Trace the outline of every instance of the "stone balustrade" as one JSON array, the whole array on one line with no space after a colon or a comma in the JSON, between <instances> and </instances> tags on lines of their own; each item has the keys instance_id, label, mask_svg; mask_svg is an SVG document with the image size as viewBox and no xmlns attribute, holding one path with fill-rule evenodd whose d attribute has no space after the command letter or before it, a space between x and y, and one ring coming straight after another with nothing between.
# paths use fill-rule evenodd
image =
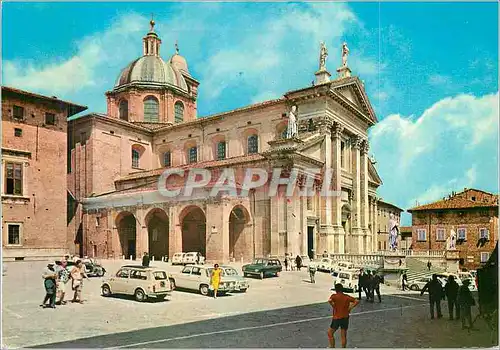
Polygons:
<instances>
[{"instance_id":1,"label":"stone balustrade","mask_svg":"<svg viewBox=\"0 0 500 350\"><path fill-rule=\"evenodd\" d=\"M329 258L337 262L342 261L352 262L357 265L383 265L383 255L375 253L376 254L329 254ZM320 259L322 256L317 257Z\"/></svg>"}]
</instances>

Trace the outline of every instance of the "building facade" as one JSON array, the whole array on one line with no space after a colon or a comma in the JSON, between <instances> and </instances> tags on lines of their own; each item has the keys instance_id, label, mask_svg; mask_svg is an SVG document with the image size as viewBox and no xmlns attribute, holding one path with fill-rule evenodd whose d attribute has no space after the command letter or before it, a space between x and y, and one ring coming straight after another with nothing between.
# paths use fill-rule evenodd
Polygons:
<instances>
[{"instance_id":1,"label":"building facade","mask_svg":"<svg viewBox=\"0 0 500 350\"><path fill-rule=\"evenodd\" d=\"M419 206L408 210L412 215L412 247L415 251L438 250L444 251L449 249L452 232L456 233L456 243L451 245L459 252L460 264L461 268L474 269L487 262L498 240L498 196L490 193L475 189L464 189L463 193L455 193L437 202Z\"/></svg>"},{"instance_id":2,"label":"building facade","mask_svg":"<svg viewBox=\"0 0 500 350\"><path fill-rule=\"evenodd\" d=\"M86 107L60 100L54 97L48 97L8 87L2 87L2 233L3 259L10 260L38 259L43 257L60 256L65 253L68 245L66 231L67 220L66 211L66 200L67 126L67 118L86 109Z\"/></svg>"},{"instance_id":3,"label":"building facade","mask_svg":"<svg viewBox=\"0 0 500 350\"><path fill-rule=\"evenodd\" d=\"M277 99L202 118L197 115L197 94L199 83L189 72L187 61L177 51L166 61L159 56L161 42L152 22L150 31L143 39L143 55L121 71L113 89L107 93L107 114L92 113L71 121L69 125L69 152L71 160L68 178L69 210L68 238L75 253L100 257L135 257L147 252L156 258L184 251L199 251L210 260L222 261L248 259L258 256L293 254L311 255L326 251L333 253L377 251L377 203L376 190L382 183L369 156L367 131L377 120L361 81L352 75L347 62L337 70L338 76L331 80L322 58L314 86L288 92ZM244 194L209 196L219 176L227 169L235 170L235 184L239 192L248 168L264 169L271 179L276 168L281 168L280 177L289 177L297 170L298 185L289 198L284 195L286 185L278 186L277 195L270 195L270 188L264 186ZM191 195L173 199L162 196L158 189L159 183L178 188L183 187L190 169L207 169L212 176L203 188L197 188ZM287 121L296 116L298 134L286 138ZM318 195L323 183L329 183L337 195L329 197ZM312 179L313 197L299 196L308 179ZM187 173L164 179L161 174L170 169L180 169ZM329 168L332 172L331 180L325 175ZM321 169L313 175L308 169Z\"/></svg>"},{"instance_id":4,"label":"building facade","mask_svg":"<svg viewBox=\"0 0 500 350\"><path fill-rule=\"evenodd\" d=\"M377 205L377 224L376 228L377 232L377 251L384 251L389 250L389 226L390 214L394 215L394 219L396 220L398 224L400 223L401 213L403 209L382 200L378 200ZM398 236L398 247L401 248L401 236Z\"/></svg>"}]
</instances>

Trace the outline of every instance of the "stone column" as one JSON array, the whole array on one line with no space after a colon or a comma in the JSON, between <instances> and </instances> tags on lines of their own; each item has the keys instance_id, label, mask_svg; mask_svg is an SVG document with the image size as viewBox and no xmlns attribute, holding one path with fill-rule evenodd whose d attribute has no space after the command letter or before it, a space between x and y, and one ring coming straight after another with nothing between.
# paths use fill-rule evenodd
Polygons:
<instances>
[{"instance_id":1,"label":"stone column","mask_svg":"<svg viewBox=\"0 0 500 350\"><path fill-rule=\"evenodd\" d=\"M363 253L363 241L364 233L361 226L361 176L360 151L362 139L358 136L354 136L351 141L352 147L352 169L353 189L353 193L351 219L352 227L351 232L352 238L351 253L355 253L359 254Z\"/></svg>"},{"instance_id":2,"label":"stone column","mask_svg":"<svg viewBox=\"0 0 500 350\"><path fill-rule=\"evenodd\" d=\"M209 200L206 206L206 242L207 260L224 263L229 262L229 221L230 207L228 204L228 199L225 198L221 200L223 201L215 202Z\"/></svg>"},{"instance_id":3,"label":"stone column","mask_svg":"<svg viewBox=\"0 0 500 350\"><path fill-rule=\"evenodd\" d=\"M363 231L364 237L363 251L367 253L369 252L371 245L371 239L369 230L368 226L369 220L369 212L368 189L368 164L369 160L368 155L368 150L369 148L367 140L364 140L361 145L360 150L360 155L361 157L360 161L361 165L360 170L361 208L360 212L361 214L361 227Z\"/></svg>"},{"instance_id":4,"label":"stone column","mask_svg":"<svg viewBox=\"0 0 500 350\"><path fill-rule=\"evenodd\" d=\"M175 253L181 252L183 251L182 242L182 224L180 221L179 215L180 213L177 206L173 206L168 209L169 225L169 259L171 259Z\"/></svg>"},{"instance_id":5,"label":"stone column","mask_svg":"<svg viewBox=\"0 0 500 350\"><path fill-rule=\"evenodd\" d=\"M332 212L333 208L333 202L334 198L326 196L320 194L321 212L319 233L321 238L319 243L318 252L324 253L325 249L328 253L335 253L334 238L334 226L332 220L333 216ZM322 155L324 160L324 170L331 171L333 165L332 160L333 151L332 146L332 138L331 133L325 135L325 140L322 151ZM323 178L323 186L327 186L330 190L333 187L331 183L333 179ZM326 127L330 129L334 124L332 121L328 121Z\"/></svg>"},{"instance_id":6,"label":"stone column","mask_svg":"<svg viewBox=\"0 0 500 350\"><path fill-rule=\"evenodd\" d=\"M280 215L279 208L280 210L279 201L280 199L278 195L276 195L270 198L270 219L271 249L271 255L279 255L279 239L280 223L279 225L280 219Z\"/></svg>"},{"instance_id":7,"label":"stone column","mask_svg":"<svg viewBox=\"0 0 500 350\"><path fill-rule=\"evenodd\" d=\"M378 214L377 197L374 197L374 201L373 208L374 215L373 234L373 238L375 247L375 251L378 251Z\"/></svg>"},{"instance_id":8,"label":"stone column","mask_svg":"<svg viewBox=\"0 0 500 350\"><path fill-rule=\"evenodd\" d=\"M334 247L337 249L333 252L342 254L345 253L345 248L344 244L345 240L345 233L342 224L342 203L341 190L342 192L341 181L342 176L341 169L341 136L343 128L339 123L335 122L332 129L332 144L333 152L332 169L334 170L333 177L333 190L338 192L338 194L332 198L332 220L334 236Z\"/></svg>"},{"instance_id":9,"label":"stone column","mask_svg":"<svg viewBox=\"0 0 500 350\"><path fill-rule=\"evenodd\" d=\"M137 209L135 214L136 224L136 259L141 259L145 251L149 253L149 240L147 228L145 225L145 217L143 209Z\"/></svg>"}]
</instances>

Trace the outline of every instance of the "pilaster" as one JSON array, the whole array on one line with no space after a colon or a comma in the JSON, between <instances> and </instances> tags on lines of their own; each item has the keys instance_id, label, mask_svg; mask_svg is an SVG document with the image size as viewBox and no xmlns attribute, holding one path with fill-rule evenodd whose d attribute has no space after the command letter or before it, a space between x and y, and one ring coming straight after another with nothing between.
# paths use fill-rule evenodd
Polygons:
<instances>
[{"instance_id":1,"label":"pilaster","mask_svg":"<svg viewBox=\"0 0 500 350\"><path fill-rule=\"evenodd\" d=\"M145 225L144 214L144 210L141 208L137 208L135 215L136 223L136 259L140 259L145 252L149 253L149 240L147 228Z\"/></svg>"},{"instance_id":2,"label":"pilaster","mask_svg":"<svg viewBox=\"0 0 500 350\"><path fill-rule=\"evenodd\" d=\"M179 218L179 214L177 206L173 206L168 209L169 223L169 257L171 258L175 253L183 251L182 242L182 229L181 224Z\"/></svg>"},{"instance_id":3,"label":"pilaster","mask_svg":"<svg viewBox=\"0 0 500 350\"><path fill-rule=\"evenodd\" d=\"M333 190L338 192L339 194L331 198L332 202L332 222L334 229L334 246L336 249L335 253L339 253L341 254L345 253L345 233L342 224L342 198L340 194L342 189L341 184L341 135L343 131L343 127L339 123L335 122L332 128L332 142L333 154L332 169L334 170L333 175Z\"/></svg>"},{"instance_id":4,"label":"pilaster","mask_svg":"<svg viewBox=\"0 0 500 350\"><path fill-rule=\"evenodd\" d=\"M352 234L350 253L354 253L363 254L363 243L364 233L360 223L361 215L361 174L360 151L362 140L359 136L354 136L351 141L352 147L352 165L353 183L352 208L352 215L351 219L352 225L351 236Z\"/></svg>"},{"instance_id":5,"label":"pilaster","mask_svg":"<svg viewBox=\"0 0 500 350\"><path fill-rule=\"evenodd\" d=\"M279 255L279 231L280 227L279 223L280 219L279 206L279 197L280 196L276 195L270 198L270 203L271 201L270 208L270 217L271 239L271 255L275 256Z\"/></svg>"},{"instance_id":6,"label":"pilaster","mask_svg":"<svg viewBox=\"0 0 500 350\"><path fill-rule=\"evenodd\" d=\"M372 232L373 232L374 250L374 251L378 251L378 209L377 200L378 200L375 196L373 203L373 214L374 222Z\"/></svg>"},{"instance_id":7,"label":"pilaster","mask_svg":"<svg viewBox=\"0 0 500 350\"><path fill-rule=\"evenodd\" d=\"M360 172L361 205L361 219L360 223L364 234L364 252L368 252L371 251L371 234L368 227L369 221L368 181L368 161L369 163L368 154L369 146L367 140L364 140L360 146L361 167Z\"/></svg>"}]
</instances>

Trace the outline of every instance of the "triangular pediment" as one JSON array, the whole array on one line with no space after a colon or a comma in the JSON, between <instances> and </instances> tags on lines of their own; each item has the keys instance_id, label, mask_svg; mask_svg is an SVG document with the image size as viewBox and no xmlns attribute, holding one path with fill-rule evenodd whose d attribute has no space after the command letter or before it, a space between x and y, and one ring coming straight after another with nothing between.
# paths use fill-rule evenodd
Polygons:
<instances>
[{"instance_id":1,"label":"triangular pediment","mask_svg":"<svg viewBox=\"0 0 500 350\"><path fill-rule=\"evenodd\" d=\"M333 89L353 106L375 123L378 121L372 106L369 100L363 85L359 79L355 77L344 83L333 87Z\"/></svg>"}]
</instances>

